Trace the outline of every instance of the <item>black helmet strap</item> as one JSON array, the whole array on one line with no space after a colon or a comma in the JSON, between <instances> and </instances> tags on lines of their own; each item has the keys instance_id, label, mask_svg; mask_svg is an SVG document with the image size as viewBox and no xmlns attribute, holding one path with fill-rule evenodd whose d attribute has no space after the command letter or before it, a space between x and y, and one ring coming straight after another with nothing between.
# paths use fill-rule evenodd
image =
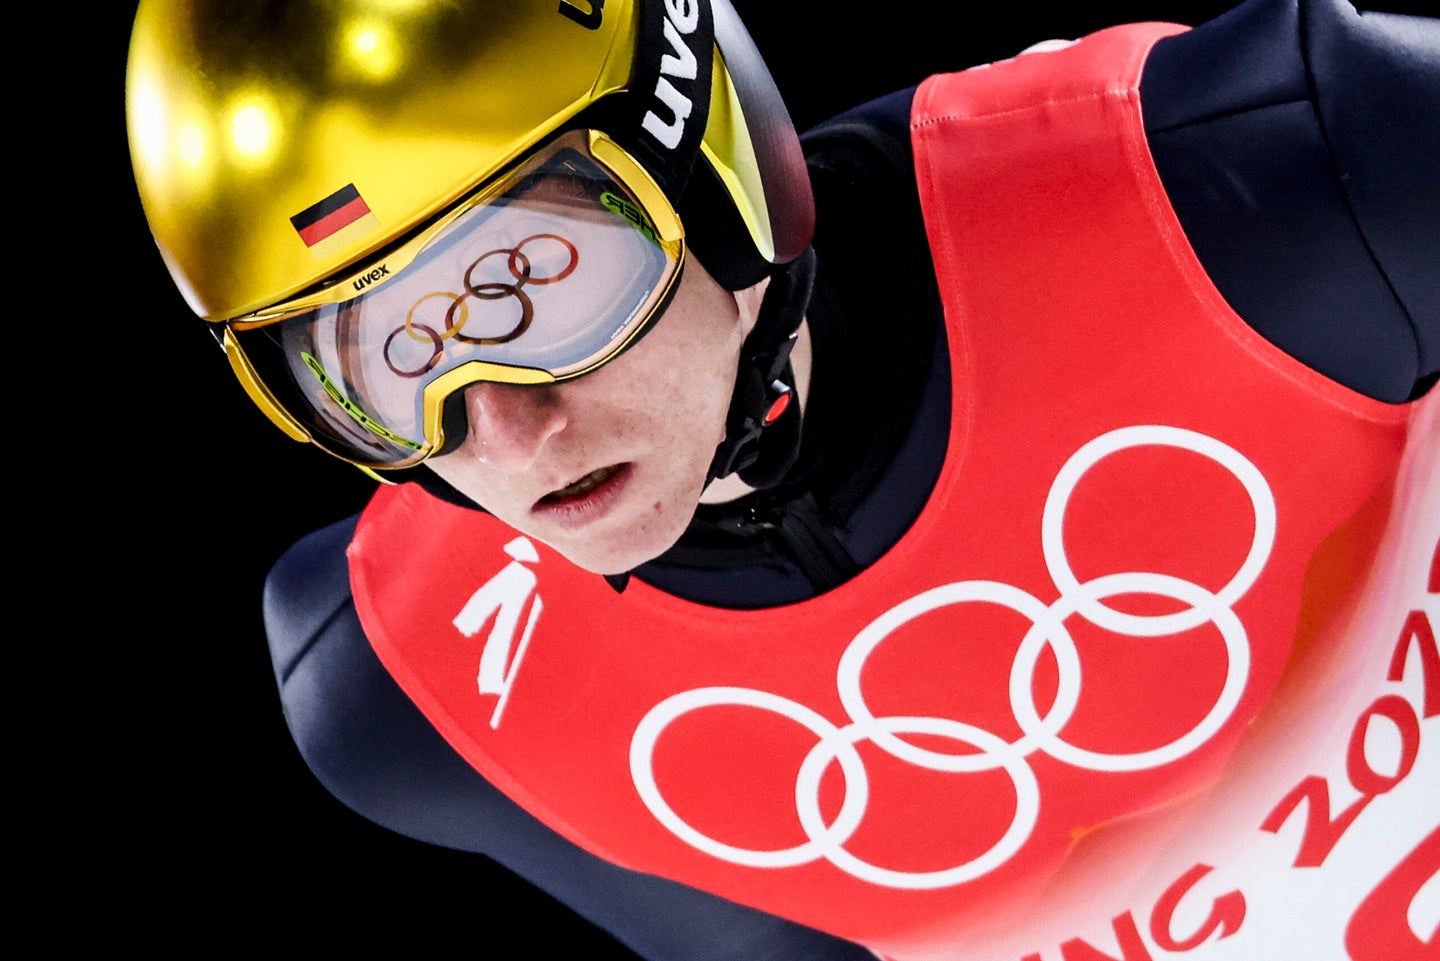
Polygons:
<instances>
[{"instance_id":1,"label":"black helmet strap","mask_svg":"<svg viewBox=\"0 0 1440 961\"><path fill-rule=\"evenodd\" d=\"M808 247L799 258L775 272L764 294L755 325L742 346L739 369L727 419L726 438L717 449L708 474L711 480L735 473L751 487L764 488L778 483L795 462L799 452L801 417L790 356L811 297L815 272L815 253Z\"/></svg>"}]
</instances>

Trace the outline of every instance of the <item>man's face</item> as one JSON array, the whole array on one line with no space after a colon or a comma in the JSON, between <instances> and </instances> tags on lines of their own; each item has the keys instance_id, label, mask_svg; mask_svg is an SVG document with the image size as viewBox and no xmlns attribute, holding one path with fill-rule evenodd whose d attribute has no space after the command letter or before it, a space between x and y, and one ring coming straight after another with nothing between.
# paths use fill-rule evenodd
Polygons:
<instances>
[{"instance_id":1,"label":"man's face","mask_svg":"<svg viewBox=\"0 0 1440 961\"><path fill-rule=\"evenodd\" d=\"M584 569L603 574L624 572L659 555L679 538L696 509L715 450L722 439L742 342L755 320L750 300L727 292L691 257L672 302L649 332L625 353L591 374L557 385L533 388L481 382L465 389L469 431L459 449L426 462L443 479L521 533L544 542Z\"/></svg>"}]
</instances>

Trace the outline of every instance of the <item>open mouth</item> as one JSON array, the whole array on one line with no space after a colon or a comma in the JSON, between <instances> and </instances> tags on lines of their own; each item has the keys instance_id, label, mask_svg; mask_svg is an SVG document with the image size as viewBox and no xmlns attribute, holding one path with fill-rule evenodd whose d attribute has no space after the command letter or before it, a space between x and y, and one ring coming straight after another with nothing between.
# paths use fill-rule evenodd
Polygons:
<instances>
[{"instance_id":1,"label":"open mouth","mask_svg":"<svg viewBox=\"0 0 1440 961\"><path fill-rule=\"evenodd\" d=\"M551 505L578 498L582 498L620 472L623 466L618 464L597 469L568 485L544 496L538 501L542 505Z\"/></svg>"}]
</instances>

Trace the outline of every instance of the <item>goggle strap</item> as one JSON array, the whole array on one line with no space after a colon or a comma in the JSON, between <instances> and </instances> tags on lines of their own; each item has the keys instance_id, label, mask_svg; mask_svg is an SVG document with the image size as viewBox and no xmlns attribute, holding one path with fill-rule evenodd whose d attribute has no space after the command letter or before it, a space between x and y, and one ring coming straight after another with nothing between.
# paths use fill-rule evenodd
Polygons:
<instances>
[{"instance_id":1,"label":"goggle strap","mask_svg":"<svg viewBox=\"0 0 1440 961\"><path fill-rule=\"evenodd\" d=\"M641 0L639 16L639 41L631 81L633 91L612 134L653 175L668 198L681 197L697 157L709 116L715 43L713 17L709 0L674 5L673 0ZM680 22L669 15L671 6L693 15Z\"/></svg>"}]
</instances>

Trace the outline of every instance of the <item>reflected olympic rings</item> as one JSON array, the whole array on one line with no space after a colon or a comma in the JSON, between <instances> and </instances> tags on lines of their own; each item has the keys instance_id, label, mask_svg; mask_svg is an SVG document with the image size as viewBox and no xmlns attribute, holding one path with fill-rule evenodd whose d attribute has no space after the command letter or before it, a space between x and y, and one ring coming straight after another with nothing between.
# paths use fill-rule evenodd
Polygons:
<instances>
[{"instance_id":1,"label":"reflected olympic rings","mask_svg":"<svg viewBox=\"0 0 1440 961\"><path fill-rule=\"evenodd\" d=\"M390 333L384 342L383 355L388 368L398 376L406 378L421 377L435 368L443 355L446 339L473 345L496 345L510 342L525 333L532 323L534 311L533 302L524 288L529 285L541 286L557 283L570 276L578 265L579 256L576 246L564 237L550 232L527 236L513 248L497 248L480 255L466 269L463 276L464 291L459 294L443 291L430 292L416 300L407 313L405 322ZM470 298L480 301L493 301L512 297L518 305L519 317L511 327L502 333L474 337L462 332L470 316ZM549 240L560 245L565 253L565 262L557 271L545 276L536 276L531 256L525 252L526 245ZM391 355L397 336L403 333L411 340L431 344L430 356L418 366L400 366ZM505 257L505 268L514 281L476 281L475 272L484 261L497 256ZM421 305L434 299L446 301L443 331L415 319Z\"/></svg>"},{"instance_id":2,"label":"reflected olympic rings","mask_svg":"<svg viewBox=\"0 0 1440 961\"><path fill-rule=\"evenodd\" d=\"M735 687L698 688L673 695L654 706L638 724L631 741L630 768L637 793L655 818L685 843L714 857L750 867L790 867L824 858L845 873L878 886L902 889L933 889L968 882L1002 866L1030 840L1041 810L1041 786L1027 758L1039 751L1075 767L1098 772L1132 772L1166 765L1198 749L1221 729L1239 704L1250 675L1251 651L1245 627L1231 607L1249 590L1269 559L1276 533L1276 507L1272 492L1260 471L1238 451L1204 434L1164 425L1142 425L1111 431L1080 447L1057 472L1043 509L1042 540L1047 570L1061 595L1050 605L1012 584L982 580L947 583L902 601L869 623L848 644L837 665L836 688L850 723L838 726L806 705L768 692ZM1252 544L1235 575L1216 592L1169 574L1135 571L1107 574L1080 583L1067 557L1062 536L1064 514L1080 477L1107 455L1143 445L1187 449L1217 463L1241 484L1250 500L1254 521ZM799 766L795 788L796 816L808 842L778 850L742 849L707 836L682 820L662 794L652 763L656 744L670 723L693 711L721 705L754 708L784 717L810 730L818 740ZM1226 677L1213 704L1199 721L1164 745L1131 753L1109 753L1072 745L1061 736L1078 705L1083 686L1081 654L1065 622L1074 615L1114 634L1142 639L1170 636L1207 623L1214 625L1225 645ZM933 610L968 603L988 603L1011 609L1031 621L1012 662L1008 690L1011 712L1023 733L1013 741L951 718L920 716L877 717L866 702L861 681L868 658L895 630ZM866 862L843 847L864 818L870 792L868 775L855 745L864 741L917 768L952 774L1003 770L1015 789L1015 809L1010 824L990 847L964 863L933 871L901 871ZM1101 601L1124 594L1152 594L1185 605L1178 613L1144 615L1121 613ZM1043 715L1034 698L1034 679L1042 650L1051 650L1058 679L1051 706ZM820 807L821 776L838 762L845 793L840 809L828 825ZM954 741L971 749L950 753L904 740L899 734L922 734Z\"/></svg>"}]
</instances>

